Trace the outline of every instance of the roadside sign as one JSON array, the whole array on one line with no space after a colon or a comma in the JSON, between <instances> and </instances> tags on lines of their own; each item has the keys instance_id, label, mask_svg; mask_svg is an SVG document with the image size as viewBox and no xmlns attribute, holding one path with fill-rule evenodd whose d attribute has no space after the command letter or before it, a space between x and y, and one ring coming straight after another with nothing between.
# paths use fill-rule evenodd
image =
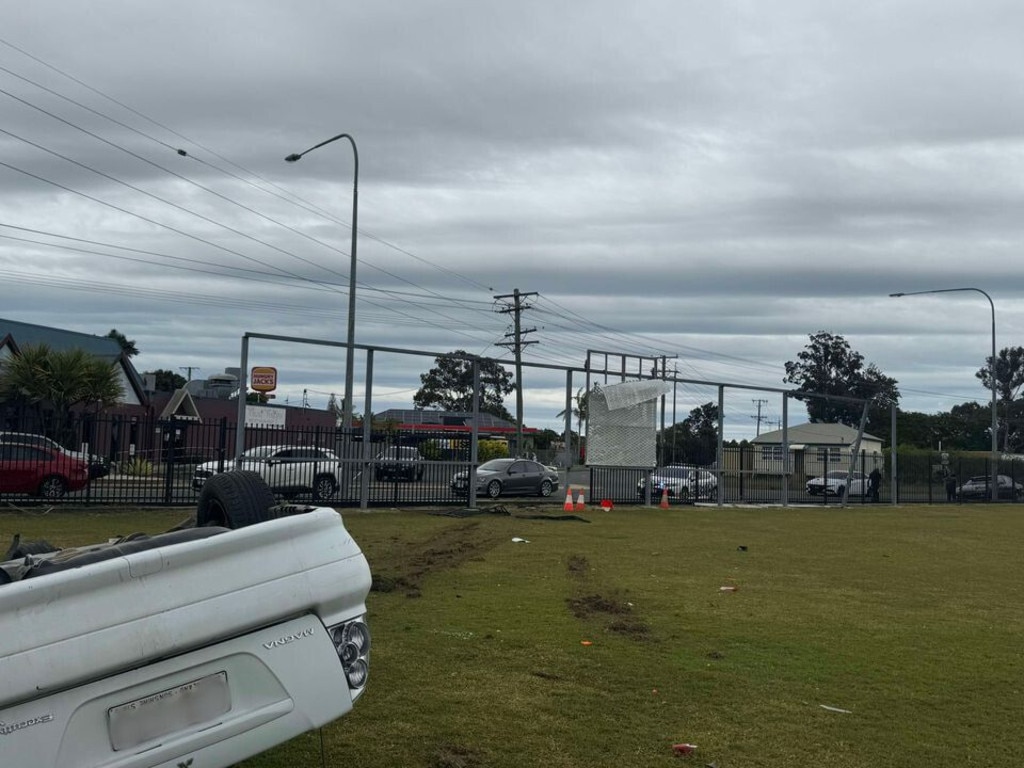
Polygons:
<instances>
[{"instance_id":1,"label":"roadside sign","mask_svg":"<svg viewBox=\"0 0 1024 768\"><path fill-rule=\"evenodd\" d=\"M265 393L275 391L277 384L277 368L266 366L256 366L251 369L250 386L252 390Z\"/></svg>"}]
</instances>

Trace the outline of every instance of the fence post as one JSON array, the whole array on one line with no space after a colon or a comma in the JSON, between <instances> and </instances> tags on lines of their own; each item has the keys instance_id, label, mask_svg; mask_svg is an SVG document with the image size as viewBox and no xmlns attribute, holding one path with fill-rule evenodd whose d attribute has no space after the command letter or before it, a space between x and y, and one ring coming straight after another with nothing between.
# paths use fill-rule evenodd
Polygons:
<instances>
[{"instance_id":1,"label":"fence post","mask_svg":"<svg viewBox=\"0 0 1024 768\"><path fill-rule=\"evenodd\" d=\"M164 495L164 503L171 504L173 493L173 481L175 457L175 451L173 442L174 438L174 422L173 418L168 422L164 422L163 439L163 454L165 470Z\"/></svg>"}]
</instances>

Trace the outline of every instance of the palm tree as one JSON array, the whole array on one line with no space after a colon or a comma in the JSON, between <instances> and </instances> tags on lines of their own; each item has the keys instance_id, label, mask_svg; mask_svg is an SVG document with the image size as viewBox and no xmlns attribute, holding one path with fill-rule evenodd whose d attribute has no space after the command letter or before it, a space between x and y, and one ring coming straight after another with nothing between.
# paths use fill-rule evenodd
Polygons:
<instances>
[{"instance_id":1,"label":"palm tree","mask_svg":"<svg viewBox=\"0 0 1024 768\"><path fill-rule=\"evenodd\" d=\"M50 435L60 442L65 439L72 408L76 406L91 406L97 410L117 404L123 394L118 369L108 361L87 353L80 349L52 350L44 344L26 346L16 355L0 361L0 398L26 406L34 411L38 421Z\"/></svg>"},{"instance_id":2,"label":"palm tree","mask_svg":"<svg viewBox=\"0 0 1024 768\"><path fill-rule=\"evenodd\" d=\"M583 423L587 421L588 417L588 402L589 392L582 387L580 387L572 398L573 402L571 409L571 413L577 422L577 433L579 437L580 444L577 448L576 457L580 459L580 454L579 447L582 446L582 437ZM564 409L556 415L556 418L564 419L567 410ZM566 436L571 448L571 434Z\"/></svg>"},{"instance_id":3,"label":"palm tree","mask_svg":"<svg viewBox=\"0 0 1024 768\"><path fill-rule=\"evenodd\" d=\"M135 341L127 339L125 335L115 329L111 329L106 336L117 341L120 346L123 353L128 357L133 357L139 354Z\"/></svg>"}]
</instances>

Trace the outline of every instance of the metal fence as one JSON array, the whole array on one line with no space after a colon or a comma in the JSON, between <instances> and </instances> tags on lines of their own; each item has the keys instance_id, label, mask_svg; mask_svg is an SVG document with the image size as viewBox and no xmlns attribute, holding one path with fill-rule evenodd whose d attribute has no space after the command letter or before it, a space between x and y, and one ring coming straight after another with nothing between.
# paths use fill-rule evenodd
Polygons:
<instances>
[{"instance_id":1,"label":"metal fence","mask_svg":"<svg viewBox=\"0 0 1024 768\"><path fill-rule=\"evenodd\" d=\"M80 427L77 436L102 467L85 487L56 498L43 498L2 484L13 468L0 461L0 503L7 505L64 504L156 506L190 506L196 503L201 464L212 462L214 472L233 468L236 439L234 424L225 418L201 424L166 420L126 423L96 416ZM244 447L279 445L327 448L337 456L337 486L332 494L316 501L338 507L437 506L466 507L470 499L452 488L454 474L472 471L471 437L465 433L372 431L367 445L362 429L346 430L321 427L297 430L246 428ZM1017 502L1024 493L1024 464L1007 459L994 464L988 455L909 454L897 456L895 479L883 472L878 503L966 503L991 499L991 476L998 476L1000 501ZM807 490L808 474L765 473L753 459L756 446L725 446L720 466L708 467L718 481L713 493L700 499L671 497L668 503L783 504L839 505L843 499L836 495L813 495ZM574 501L582 491L588 504L660 504L663 499L646 491L647 470L628 467L558 467L560 480L558 495L549 499L523 497L525 503L558 504L570 488ZM313 501L313 489L279 488L279 495L302 501ZM392 449L414 448L415 467L400 462L396 472ZM871 497L852 486L845 502L852 506L874 503ZM879 459L861 454L852 470L867 475ZM537 460L554 467L565 454L538 450ZM147 443L132 443L131 434L156 436ZM184 430L191 432L187 442L180 439Z\"/></svg>"}]
</instances>

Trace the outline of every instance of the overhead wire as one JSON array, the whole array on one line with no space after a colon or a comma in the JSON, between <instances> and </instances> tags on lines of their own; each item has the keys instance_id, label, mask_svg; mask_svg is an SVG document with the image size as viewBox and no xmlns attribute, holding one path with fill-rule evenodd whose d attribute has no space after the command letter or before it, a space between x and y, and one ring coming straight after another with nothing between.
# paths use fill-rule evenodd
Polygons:
<instances>
[{"instance_id":1,"label":"overhead wire","mask_svg":"<svg viewBox=\"0 0 1024 768\"><path fill-rule=\"evenodd\" d=\"M0 67L1 71L26 82L95 115L100 116L127 130L132 131L155 143L180 155L215 170L265 193L287 201L310 212L315 213L341 226L348 226L341 220L298 196L236 164L219 154L190 139L113 97L33 55L6 40L0 38L0 43L9 47L32 60L109 101L132 114L193 145L257 179L266 186L261 186L228 171L172 145L162 140L55 91L39 83L24 77L4 67ZM558 319L559 323L549 318L546 324L579 337L568 345L565 336L558 336L558 342L563 350L567 347L578 349L581 353L587 351L586 339L593 339L614 344L624 344L630 348L651 352L652 358L664 355L665 340L650 337L646 335L621 331L593 320L564 307L556 306L554 308L542 307L541 311L546 313L546 317ZM263 214L197 182L127 150L80 127L32 104L0 88L0 91L24 104L91 136L177 178L195 185L199 188L293 233L316 243L337 253L348 256L345 252ZM318 286L319 290L341 291L340 287L333 284L314 280L265 263L253 257L234 251L168 226L169 231L194 239L214 247L220 247L228 253L249 260L303 282L308 287ZM493 290L463 273L454 271L433 263L397 246L378 236L361 229L360 234L409 257L477 287L487 290ZM710 358L716 365L729 366L761 372L768 366L756 361L683 345L681 350L697 352ZM431 291L395 273L377 266L368 261L362 261L361 263L392 278L418 288L432 295L435 300L462 305L466 300L460 297L452 297ZM26 142L36 147L118 183L124 184L135 191L194 215L198 215L170 201L165 200L71 159L61 155L32 142ZM226 227L229 231L304 262L309 265L340 277L339 272L301 257L208 218L208 222L217 226ZM425 297L417 296L399 291L373 287L358 283L360 291L371 291L395 297L413 306L426 307L427 303L416 303L412 299L425 302ZM104 204L102 201L18 168L7 163L0 162L5 167L65 190ZM532 353L535 358L565 362L564 354L549 353L533 348ZM455 327L442 325L434 321L405 316L413 322L425 323L454 332ZM359 300L390 312L396 310L366 300L360 295ZM482 306L485 302L467 302L470 308L475 304L481 305L471 310L481 314L485 312ZM684 359L682 365L687 366L699 376L699 371L692 363ZM21 141L28 141L8 131L2 132ZM109 206L128 215L136 215L129 211L113 206ZM222 265L226 269L239 271L243 268ZM164 226L140 216L139 218L157 226ZM445 315L453 323L463 323L458 319ZM908 390L903 391L924 394L924 390ZM493 340L483 349L488 349L494 345ZM936 393L931 393L938 397L947 397ZM284 195L279 194L273 190L280 190ZM468 334L462 334L469 338L473 337ZM174 257L164 256L169 259ZM187 267L175 267L181 269ZM252 277L258 280L262 278Z\"/></svg>"},{"instance_id":2,"label":"overhead wire","mask_svg":"<svg viewBox=\"0 0 1024 768\"><path fill-rule=\"evenodd\" d=\"M5 93L12 98L14 98L24 104L40 111L50 116L63 122L68 125L79 129L103 142L127 152L133 156L145 162L149 163L155 167L163 171L171 174L177 177L190 183L196 183L180 174L178 174L160 165L147 160L136 154L122 148L117 145L102 138L97 136L91 132L80 128L72 123L52 114L48 110L44 110L32 104L21 98L0 89L0 91ZM105 98L109 98L113 102L133 113L161 127L166 130L168 130L182 138L191 143L191 141L170 129L165 126L154 121L136 110L131 108L117 100L107 96L107 95L90 86L86 86L79 81L78 79L71 76L56 68L50 67L51 68L75 82L77 82L92 91L101 95ZM99 115L111 120L116 124L124 127L127 125L124 123L116 120L96 111L91 108L81 104L75 100L71 99L65 99L74 104L78 106L91 112L91 113ZM62 98L66 98L51 89L45 87L40 84L26 78L20 78L22 79L38 87L42 88L48 92ZM202 185L196 185L202 189L216 195L222 199L224 199L230 202L235 203L235 201L231 200L225 196L221 195L221 194L209 189ZM159 140L154 137L148 135L140 132L140 134L151 140L157 141L160 144L166 148L171 148L171 146L165 142ZM404 279L399 276L386 270L382 270L383 272L396 279ZM407 255L416 258L425 263L429 263L424 260L420 259L410 252L402 250ZM174 150L180 155L190 157L186 151L178 149L180 150ZM262 215L247 206L241 206L251 212L256 213L256 215ZM28 56L32 59L38 61L46 66L50 66L43 62L36 57ZM375 236L371 236L375 239L383 243L387 243L382 238L378 238ZM17 77L22 77L6 69L3 70L12 74ZM330 220L338 221L335 217L327 215ZM143 190L139 190L133 187L135 189L145 194L149 194ZM25 53L19 49L15 46L11 46L20 52ZM275 223L280 224L280 222L275 222L271 219L268 219ZM319 209L314 206L314 210L319 211ZM169 203L168 201L163 201L169 204L174 205L173 203ZM7 41L0 40L0 42L4 42L6 44ZM95 169L89 169L92 170L95 172ZM294 254L289 254L294 257ZM22 137L15 137L20 139ZM46 152L45 148L39 147L45 150ZM69 158L62 158L67 160ZM236 176L235 176L235 178L241 178ZM322 211L320 215L323 215ZM238 232L232 229L232 231ZM258 187L260 189L264 188ZM244 237L244 233L239 233L243 234Z\"/></svg>"},{"instance_id":3,"label":"overhead wire","mask_svg":"<svg viewBox=\"0 0 1024 768\"><path fill-rule=\"evenodd\" d=\"M294 233L310 239L338 253L342 252L330 245L266 216L255 210L191 180L120 146L70 122L1 88L0 92L19 102L40 112L68 126L76 129L104 143L177 178L193 185L224 200L239 206L246 210ZM99 175L112 181L126 186L134 190L168 205L198 217L209 223L220 226L237 235L254 241L311 265L322 269L336 275L341 276L338 272L316 264L309 260L228 226L197 213L177 204L159 197L110 175L74 160L6 130L0 129L3 133L62 159ZM393 278L414 286L417 285L394 273L374 265L367 264L373 268ZM243 258L248 258L266 266L270 266L258 259L242 255ZM439 298L451 302L451 298L432 292ZM277 267L270 267L288 274L295 274ZM7 165L12 169L22 171L12 166ZM132 214L122 208L122 212ZM449 319L455 319L440 313ZM346 258L350 254L345 253Z\"/></svg>"}]
</instances>

